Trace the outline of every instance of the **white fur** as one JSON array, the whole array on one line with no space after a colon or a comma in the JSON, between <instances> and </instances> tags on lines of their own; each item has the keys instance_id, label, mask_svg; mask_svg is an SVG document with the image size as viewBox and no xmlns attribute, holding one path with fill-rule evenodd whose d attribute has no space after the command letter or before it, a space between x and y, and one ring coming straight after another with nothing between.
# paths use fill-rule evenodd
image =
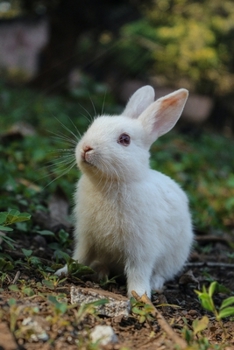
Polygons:
<instances>
[{"instance_id":1,"label":"white fur","mask_svg":"<svg viewBox=\"0 0 234 350\"><path fill-rule=\"evenodd\" d=\"M182 268L189 254L193 238L191 219L186 194L171 178L149 168L149 147L158 137L171 129L179 118L188 95L187 90L181 89L154 102L153 89L148 86L138 90L131 98L121 116L103 116L96 118L82 138L76 148L76 157L78 165L83 174L77 185L74 214L75 218L75 247L73 258L81 263L92 266L97 269L100 277L112 270L115 275L123 271L127 278L128 296L134 290L140 295L146 293L150 297L152 289L161 289L165 281L176 275ZM123 132L131 136L131 142L127 147L117 142L119 137ZM57 275L68 271L65 267L57 271ZM87 147L86 162L81 156Z\"/></svg>"}]
</instances>

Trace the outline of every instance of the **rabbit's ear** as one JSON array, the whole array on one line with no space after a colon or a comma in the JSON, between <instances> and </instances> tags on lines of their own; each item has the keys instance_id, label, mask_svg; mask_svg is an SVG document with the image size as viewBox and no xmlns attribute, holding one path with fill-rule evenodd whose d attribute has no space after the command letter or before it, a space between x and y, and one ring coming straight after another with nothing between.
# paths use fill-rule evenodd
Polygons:
<instances>
[{"instance_id":1,"label":"rabbit's ear","mask_svg":"<svg viewBox=\"0 0 234 350\"><path fill-rule=\"evenodd\" d=\"M151 145L158 137L166 133L172 129L178 120L183 110L185 104L188 97L188 91L185 89L180 89L159 99L153 103L140 115L139 119L147 133L147 138Z\"/></svg>"},{"instance_id":2,"label":"rabbit's ear","mask_svg":"<svg viewBox=\"0 0 234 350\"><path fill-rule=\"evenodd\" d=\"M155 93L153 88L152 87L147 85L139 89L132 95L127 104L125 109L122 114L123 115L128 117L134 119L138 118L151 103L154 102Z\"/></svg>"}]
</instances>

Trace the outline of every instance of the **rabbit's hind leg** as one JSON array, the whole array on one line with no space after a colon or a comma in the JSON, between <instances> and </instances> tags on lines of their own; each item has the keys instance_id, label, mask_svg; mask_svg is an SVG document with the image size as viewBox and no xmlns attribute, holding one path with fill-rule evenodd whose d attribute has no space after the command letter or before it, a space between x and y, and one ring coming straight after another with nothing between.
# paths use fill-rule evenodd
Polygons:
<instances>
[{"instance_id":1,"label":"rabbit's hind leg","mask_svg":"<svg viewBox=\"0 0 234 350\"><path fill-rule=\"evenodd\" d=\"M153 272L152 276L151 277L151 290L160 291L162 291L165 280L165 278L164 278L157 273L159 272Z\"/></svg>"}]
</instances>

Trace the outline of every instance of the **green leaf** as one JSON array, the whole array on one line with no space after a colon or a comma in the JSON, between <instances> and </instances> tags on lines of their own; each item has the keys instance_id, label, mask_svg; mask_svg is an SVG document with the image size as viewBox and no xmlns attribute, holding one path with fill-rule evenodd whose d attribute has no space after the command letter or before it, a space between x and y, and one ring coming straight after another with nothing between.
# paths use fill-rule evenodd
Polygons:
<instances>
[{"instance_id":1,"label":"green leaf","mask_svg":"<svg viewBox=\"0 0 234 350\"><path fill-rule=\"evenodd\" d=\"M22 292L28 296L32 296L35 295L34 291L29 287L25 287L27 288L23 288L22 291Z\"/></svg>"},{"instance_id":2,"label":"green leaf","mask_svg":"<svg viewBox=\"0 0 234 350\"><path fill-rule=\"evenodd\" d=\"M14 269L14 266L12 262L3 258L0 258L0 271L10 271Z\"/></svg>"},{"instance_id":3,"label":"green leaf","mask_svg":"<svg viewBox=\"0 0 234 350\"><path fill-rule=\"evenodd\" d=\"M208 290L209 296L212 297L217 288L218 284L215 280L214 282L211 283Z\"/></svg>"},{"instance_id":4,"label":"green leaf","mask_svg":"<svg viewBox=\"0 0 234 350\"><path fill-rule=\"evenodd\" d=\"M55 287L52 281L47 280L43 279L42 282L43 285L52 290L56 288Z\"/></svg>"},{"instance_id":5,"label":"green leaf","mask_svg":"<svg viewBox=\"0 0 234 350\"><path fill-rule=\"evenodd\" d=\"M18 216L18 218L17 222L27 221L31 219L31 214L23 212L24 213L20 213Z\"/></svg>"},{"instance_id":6,"label":"green leaf","mask_svg":"<svg viewBox=\"0 0 234 350\"><path fill-rule=\"evenodd\" d=\"M132 312L136 314L141 315L142 315L146 313L142 310L135 306L135 307L132 308Z\"/></svg>"},{"instance_id":7,"label":"green leaf","mask_svg":"<svg viewBox=\"0 0 234 350\"><path fill-rule=\"evenodd\" d=\"M144 323L146 319L146 318L143 314L141 317L140 315L139 322L140 323Z\"/></svg>"},{"instance_id":8,"label":"green leaf","mask_svg":"<svg viewBox=\"0 0 234 350\"><path fill-rule=\"evenodd\" d=\"M59 240L61 243L62 244L66 243L67 242L69 238L69 234L64 230L60 230L58 236L59 236Z\"/></svg>"},{"instance_id":9,"label":"green leaf","mask_svg":"<svg viewBox=\"0 0 234 350\"><path fill-rule=\"evenodd\" d=\"M63 314L67 311L68 305L65 303L59 303L58 307L57 305L57 310L60 311L61 314Z\"/></svg>"},{"instance_id":10,"label":"green leaf","mask_svg":"<svg viewBox=\"0 0 234 350\"><path fill-rule=\"evenodd\" d=\"M22 248L22 251L25 256L26 257L30 257L32 255L33 251L31 250L29 250Z\"/></svg>"},{"instance_id":11,"label":"green leaf","mask_svg":"<svg viewBox=\"0 0 234 350\"><path fill-rule=\"evenodd\" d=\"M12 298L8 300L9 307L10 306L16 305L16 299Z\"/></svg>"},{"instance_id":12,"label":"green leaf","mask_svg":"<svg viewBox=\"0 0 234 350\"><path fill-rule=\"evenodd\" d=\"M190 331L187 327L183 329L183 331L184 337L187 343L190 344L192 342L193 338L192 331Z\"/></svg>"},{"instance_id":13,"label":"green leaf","mask_svg":"<svg viewBox=\"0 0 234 350\"><path fill-rule=\"evenodd\" d=\"M59 303L56 297L52 295L49 295L48 298L49 301L55 305L57 305Z\"/></svg>"},{"instance_id":14,"label":"green leaf","mask_svg":"<svg viewBox=\"0 0 234 350\"><path fill-rule=\"evenodd\" d=\"M68 263L68 273L73 275L77 277L83 276L84 275L93 274L94 272L90 267L83 265L71 259L70 260Z\"/></svg>"},{"instance_id":15,"label":"green leaf","mask_svg":"<svg viewBox=\"0 0 234 350\"><path fill-rule=\"evenodd\" d=\"M194 335L195 335L200 332L206 329L209 323L209 320L207 316L203 316L202 319L199 320L197 319L193 321L192 325L194 333Z\"/></svg>"},{"instance_id":16,"label":"green leaf","mask_svg":"<svg viewBox=\"0 0 234 350\"><path fill-rule=\"evenodd\" d=\"M17 210L15 209L11 209L8 213L5 219L5 225L10 225L17 222L20 222L29 220L31 217L31 215L27 213L21 213Z\"/></svg>"},{"instance_id":17,"label":"green leaf","mask_svg":"<svg viewBox=\"0 0 234 350\"><path fill-rule=\"evenodd\" d=\"M10 285L8 288L10 291L19 292L19 289L17 285Z\"/></svg>"},{"instance_id":18,"label":"green leaf","mask_svg":"<svg viewBox=\"0 0 234 350\"><path fill-rule=\"evenodd\" d=\"M227 307L228 306L232 304L234 304L234 296L227 298L222 302L222 303L220 307L220 310L222 310L222 309Z\"/></svg>"},{"instance_id":19,"label":"green leaf","mask_svg":"<svg viewBox=\"0 0 234 350\"><path fill-rule=\"evenodd\" d=\"M36 257L37 256L34 256L30 257L30 263L33 265L37 265L37 268L40 264L41 266L41 262L40 258Z\"/></svg>"},{"instance_id":20,"label":"green leaf","mask_svg":"<svg viewBox=\"0 0 234 350\"><path fill-rule=\"evenodd\" d=\"M39 231L35 231L41 235L50 236L55 236L54 232L47 230L43 230Z\"/></svg>"},{"instance_id":21,"label":"green leaf","mask_svg":"<svg viewBox=\"0 0 234 350\"><path fill-rule=\"evenodd\" d=\"M218 319L220 319L231 316L234 316L234 307L228 307L223 309L219 312L218 317Z\"/></svg>"},{"instance_id":22,"label":"green leaf","mask_svg":"<svg viewBox=\"0 0 234 350\"><path fill-rule=\"evenodd\" d=\"M0 225L0 231L8 231L9 232L14 230L12 228Z\"/></svg>"},{"instance_id":23,"label":"green leaf","mask_svg":"<svg viewBox=\"0 0 234 350\"><path fill-rule=\"evenodd\" d=\"M218 283L217 286L216 292L219 293L223 293L230 294L231 292L231 290L222 284Z\"/></svg>"},{"instance_id":24,"label":"green leaf","mask_svg":"<svg viewBox=\"0 0 234 350\"><path fill-rule=\"evenodd\" d=\"M55 296L50 295L49 297L48 295L48 300L54 305L55 309L57 312L58 313L64 314L67 310L68 307L66 303L60 303Z\"/></svg>"},{"instance_id":25,"label":"green leaf","mask_svg":"<svg viewBox=\"0 0 234 350\"><path fill-rule=\"evenodd\" d=\"M203 293L202 292L199 296L199 298L201 302L203 308L209 311L214 311L214 306L212 298L207 294Z\"/></svg>"},{"instance_id":26,"label":"green leaf","mask_svg":"<svg viewBox=\"0 0 234 350\"><path fill-rule=\"evenodd\" d=\"M109 301L108 299L100 299L98 300L91 303L91 304L96 307L99 306L104 305L110 302Z\"/></svg>"},{"instance_id":27,"label":"green leaf","mask_svg":"<svg viewBox=\"0 0 234 350\"><path fill-rule=\"evenodd\" d=\"M18 216L20 213L18 210L12 209L8 212L8 214L5 221L5 225L10 225L12 224L17 220Z\"/></svg>"},{"instance_id":28,"label":"green leaf","mask_svg":"<svg viewBox=\"0 0 234 350\"><path fill-rule=\"evenodd\" d=\"M17 216L21 213L16 209L10 209L8 213L8 216Z\"/></svg>"},{"instance_id":29,"label":"green leaf","mask_svg":"<svg viewBox=\"0 0 234 350\"><path fill-rule=\"evenodd\" d=\"M6 220L8 213L6 212L0 212L0 224L4 224Z\"/></svg>"},{"instance_id":30,"label":"green leaf","mask_svg":"<svg viewBox=\"0 0 234 350\"><path fill-rule=\"evenodd\" d=\"M2 238L2 239L11 249L15 250L15 248L13 244L16 242L11 238L5 235L0 237Z\"/></svg>"}]
</instances>

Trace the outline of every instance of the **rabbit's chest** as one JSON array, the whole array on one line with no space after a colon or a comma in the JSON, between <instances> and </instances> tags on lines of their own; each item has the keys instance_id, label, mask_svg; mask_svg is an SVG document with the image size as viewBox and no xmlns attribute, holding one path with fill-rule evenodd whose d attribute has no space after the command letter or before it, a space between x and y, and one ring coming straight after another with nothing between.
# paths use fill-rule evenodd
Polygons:
<instances>
[{"instance_id":1,"label":"rabbit's chest","mask_svg":"<svg viewBox=\"0 0 234 350\"><path fill-rule=\"evenodd\" d=\"M98 241L101 236L103 240L112 238L113 245L118 239L118 244L122 244L125 239L126 235L129 235L136 230L137 219L133 220L133 212L137 210L137 206L126 194L126 188L119 188L113 186L112 190L108 193L92 190L92 196L89 191L90 189L86 187L85 191L81 190L78 194L76 210L77 208L79 231L92 232L94 241L97 237Z\"/></svg>"}]
</instances>

